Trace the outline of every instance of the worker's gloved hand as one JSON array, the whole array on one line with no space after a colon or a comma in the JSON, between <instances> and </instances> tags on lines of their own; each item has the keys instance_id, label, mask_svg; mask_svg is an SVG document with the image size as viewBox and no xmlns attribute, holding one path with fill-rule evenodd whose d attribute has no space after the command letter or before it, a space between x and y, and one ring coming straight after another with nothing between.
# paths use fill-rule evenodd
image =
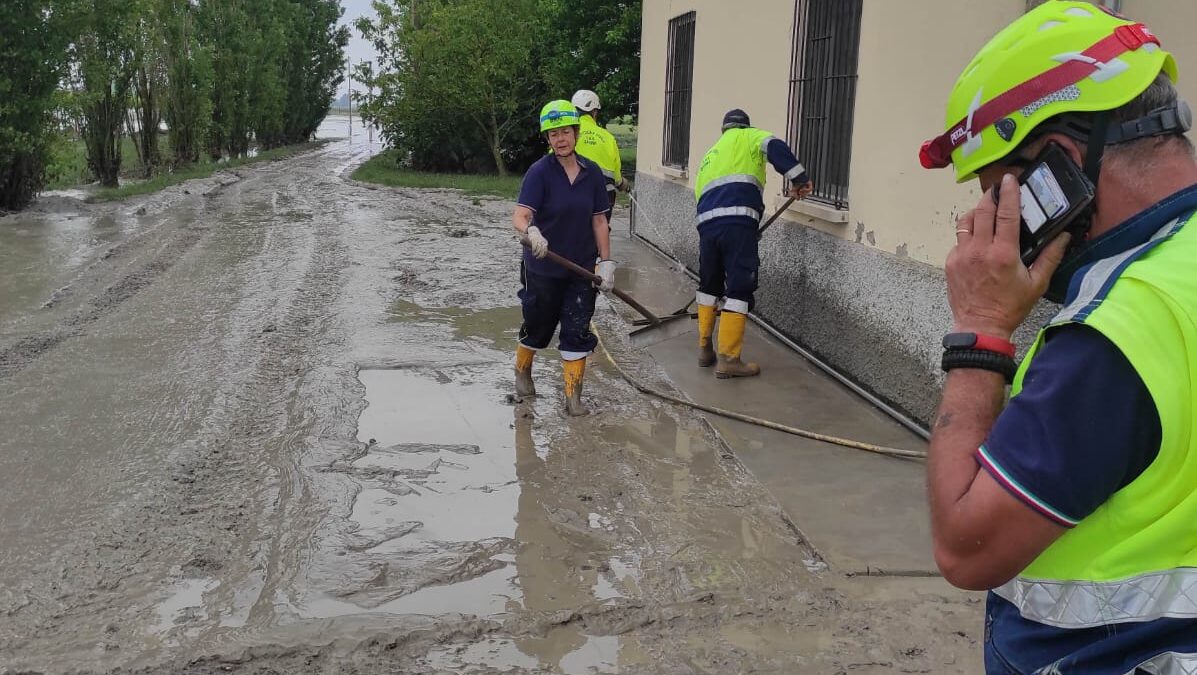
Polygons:
<instances>
[{"instance_id":1,"label":"worker's gloved hand","mask_svg":"<svg viewBox=\"0 0 1197 675\"><path fill-rule=\"evenodd\" d=\"M813 191L813 182L809 181L800 185L793 185L787 194L794 199L802 199L810 195Z\"/></svg>"},{"instance_id":2,"label":"worker's gloved hand","mask_svg":"<svg viewBox=\"0 0 1197 675\"><path fill-rule=\"evenodd\" d=\"M532 252L536 258L544 258L548 252L548 244L547 240L542 234L538 227L534 226L530 226L527 230L526 237Z\"/></svg>"},{"instance_id":3,"label":"worker's gloved hand","mask_svg":"<svg viewBox=\"0 0 1197 675\"><path fill-rule=\"evenodd\" d=\"M601 284L597 285L600 290L605 292L613 289L615 273L617 265L615 261L611 260L602 260L596 265L595 272L601 279Z\"/></svg>"},{"instance_id":4,"label":"worker's gloved hand","mask_svg":"<svg viewBox=\"0 0 1197 675\"><path fill-rule=\"evenodd\" d=\"M631 193L633 187L629 180L623 179L621 183L617 186L617 190L627 193Z\"/></svg>"}]
</instances>

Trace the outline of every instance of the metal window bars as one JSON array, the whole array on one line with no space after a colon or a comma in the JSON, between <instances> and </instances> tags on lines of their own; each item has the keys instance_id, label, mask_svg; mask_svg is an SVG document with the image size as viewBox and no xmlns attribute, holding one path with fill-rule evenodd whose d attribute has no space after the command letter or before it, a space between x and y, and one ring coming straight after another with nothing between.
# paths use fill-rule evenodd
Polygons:
<instances>
[{"instance_id":1,"label":"metal window bars","mask_svg":"<svg viewBox=\"0 0 1197 675\"><path fill-rule=\"evenodd\" d=\"M662 164L684 170L688 167L689 154L696 12L690 12L669 20L668 41Z\"/></svg>"},{"instance_id":2,"label":"metal window bars","mask_svg":"<svg viewBox=\"0 0 1197 675\"><path fill-rule=\"evenodd\" d=\"M851 149L861 21L863 0L795 0L795 30L790 82L788 140L814 181L815 189L810 198L846 210L848 203Z\"/></svg>"}]
</instances>

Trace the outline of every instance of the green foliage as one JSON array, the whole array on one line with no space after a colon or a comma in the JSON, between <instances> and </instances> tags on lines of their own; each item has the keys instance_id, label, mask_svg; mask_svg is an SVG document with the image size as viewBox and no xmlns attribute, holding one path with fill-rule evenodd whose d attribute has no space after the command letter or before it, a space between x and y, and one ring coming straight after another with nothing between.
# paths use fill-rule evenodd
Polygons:
<instances>
[{"instance_id":1,"label":"green foliage","mask_svg":"<svg viewBox=\"0 0 1197 675\"><path fill-rule=\"evenodd\" d=\"M77 90L81 114L79 124L88 149L88 162L97 179L103 186L117 186L121 166L120 135L130 103L129 92L138 64L134 54L138 38L138 18L145 9L141 0L78 0L71 4L72 20L76 31L69 53L72 60L73 83Z\"/></svg>"},{"instance_id":2,"label":"green foliage","mask_svg":"<svg viewBox=\"0 0 1197 675\"><path fill-rule=\"evenodd\" d=\"M211 49L201 41L197 26L197 9L190 0L155 0L154 17L163 34L162 58L167 82L163 114L168 129L170 150L175 166L186 166L199 160L202 144L207 137L212 118L212 103L211 90L214 77Z\"/></svg>"},{"instance_id":3,"label":"green foliage","mask_svg":"<svg viewBox=\"0 0 1197 675\"><path fill-rule=\"evenodd\" d=\"M522 179L518 176L508 176L440 173L417 171L405 168L401 165L398 151L391 149L376 155L356 169L351 177L356 180L396 187L421 188L444 188L461 189L466 195L481 196L494 196L510 199L517 198Z\"/></svg>"},{"instance_id":4,"label":"green foliage","mask_svg":"<svg viewBox=\"0 0 1197 675\"><path fill-rule=\"evenodd\" d=\"M45 169L45 188L50 189L61 189L88 183L94 181L94 175L88 163L86 143L81 139L65 134L60 134L55 137L49 145L48 159ZM140 152L133 137L126 136L121 139L120 148L124 176L128 176L139 161Z\"/></svg>"},{"instance_id":5,"label":"green foliage","mask_svg":"<svg viewBox=\"0 0 1197 675\"><path fill-rule=\"evenodd\" d=\"M132 165L142 177L198 163L202 158L245 157L254 145L267 149L309 140L323 118L342 75L342 54L349 31L336 25L342 13L338 0L1 0L0 5L0 189L0 210L25 207L49 179L54 186L97 180L112 188ZM159 128L164 121L169 131L164 149Z\"/></svg>"},{"instance_id":6,"label":"green foliage","mask_svg":"<svg viewBox=\"0 0 1197 675\"><path fill-rule=\"evenodd\" d=\"M607 120L636 113L640 72L641 0L613 0L602 2L568 2L564 0L541 0L542 12L551 18L552 33L544 44L547 52L542 68L548 91L568 92L564 97L579 89L593 89L602 100L602 117Z\"/></svg>"},{"instance_id":7,"label":"green foliage","mask_svg":"<svg viewBox=\"0 0 1197 675\"><path fill-rule=\"evenodd\" d=\"M55 118L56 101L55 90L66 68L65 52L69 41L69 34L60 4L43 0L3 0L0 4L0 81L0 210L15 210L27 206L43 186L43 171L58 122Z\"/></svg>"},{"instance_id":8,"label":"green foliage","mask_svg":"<svg viewBox=\"0 0 1197 675\"><path fill-rule=\"evenodd\" d=\"M373 92L354 95L364 118L378 126L389 146L400 149L402 162L414 168L436 171L464 172L521 170L544 153L545 146L537 130L537 113L545 101L570 97L577 88L595 88L604 98L604 109L619 115L631 108L637 98L640 2L575 4L557 0L507 0L501 4L485 0L375 0L376 20L359 20L355 26L379 53L377 73L360 67L354 76Z\"/></svg>"}]
</instances>

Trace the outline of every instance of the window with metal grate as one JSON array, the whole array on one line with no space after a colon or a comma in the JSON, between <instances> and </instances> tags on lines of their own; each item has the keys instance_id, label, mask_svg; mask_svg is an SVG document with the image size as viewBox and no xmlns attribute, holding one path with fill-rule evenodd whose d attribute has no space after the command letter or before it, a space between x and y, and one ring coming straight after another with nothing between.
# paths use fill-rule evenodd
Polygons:
<instances>
[{"instance_id":1,"label":"window with metal grate","mask_svg":"<svg viewBox=\"0 0 1197 675\"><path fill-rule=\"evenodd\" d=\"M696 12L690 12L669 20L668 44L662 164L682 170L687 170L689 155Z\"/></svg>"},{"instance_id":2,"label":"window with metal grate","mask_svg":"<svg viewBox=\"0 0 1197 675\"><path fill-rule=\"evenodd\" d=\"M816 189L810 198L845 210L848 205L848 189L862 9L862 0L795 0L795 30L790 83L788 140L812 178Z\"/></svg>"}]
</instances>

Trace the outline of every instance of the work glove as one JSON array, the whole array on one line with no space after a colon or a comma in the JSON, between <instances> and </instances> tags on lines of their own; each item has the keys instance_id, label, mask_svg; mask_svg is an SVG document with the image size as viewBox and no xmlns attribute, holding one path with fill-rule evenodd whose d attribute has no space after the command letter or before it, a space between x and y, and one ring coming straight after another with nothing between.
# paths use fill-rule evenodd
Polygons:
<instances>
[{"instance_id":1,"label":"work glove","mask_svg":"<svg viewBox=\"0 0 1197 675\"><path fill-rule=\"evenodd\" d=\"M534 256L539 259L543 258L548 254L549 246L547 240L542 234L537 226L531 226L527 228L526 237L530 248Z\"/></svg>"},{"instance_id":2,"label":"work glove","mask_svg":"<svg viewBox=\"0 0 1197 675\"><path fill-rule=\"evenodd\" d=\"M632 185L627 179L623 179L619 185L617 186L617 190L627 193L632 193Z\"/></svg>"},{"instance_id":3,"label":"work glove","mask_svg":"<svg viewBox=\"0 0 1197 675\"><path fill-rule=\"evenodd\" d=\"M601 290L605 292L614 289L614 280L617 263L612 260L602 260L596 265L595 272L601 279L601 283L596 286Z\"/></svg>"},{"instance_id":4,"label":"work glove","mask_svg":"<svg viewBox=\"0 0 1197 675\"><path fill-rule=\"evenodd\" d=\"M787 196L797 199L802 199L809 195L813 192L813 182L809 181L800 185L793 185L789 191Z\"/></svg>"}]
</instances>

